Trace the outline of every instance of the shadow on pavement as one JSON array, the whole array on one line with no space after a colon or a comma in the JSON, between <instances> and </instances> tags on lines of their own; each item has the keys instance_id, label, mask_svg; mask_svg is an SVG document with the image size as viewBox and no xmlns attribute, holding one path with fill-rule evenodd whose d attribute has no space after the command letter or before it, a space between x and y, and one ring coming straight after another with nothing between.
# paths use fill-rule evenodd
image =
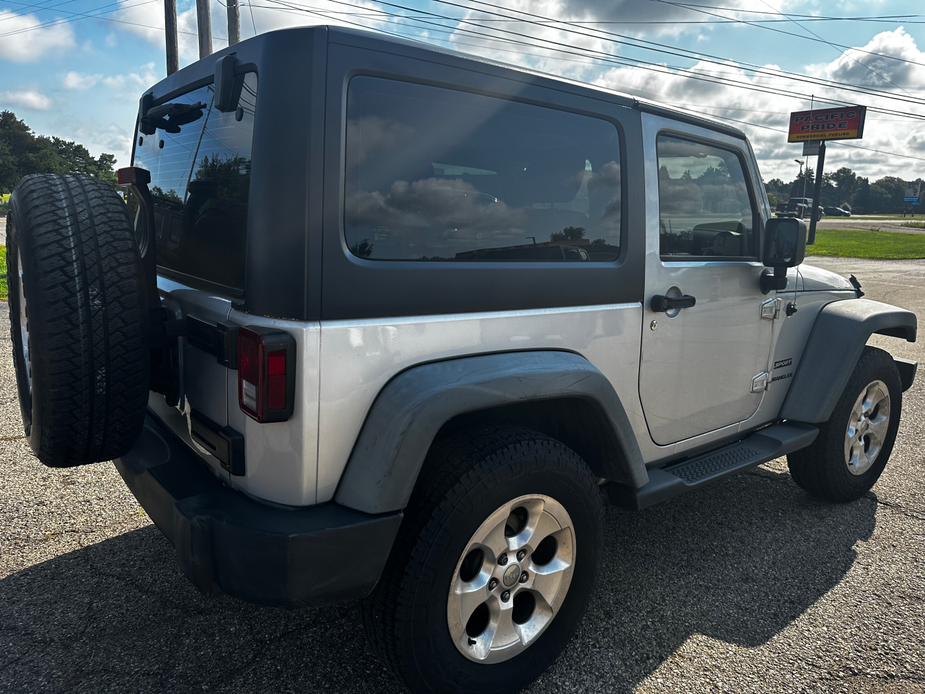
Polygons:
<instances>
[{"instance_id":1,"label":"shadow on pavement","mask_svg":"<svg viewBox=\"0 0 925 694\"><path fill-rule=\"evenodd\" d=\"M205 599L197 593L179 571L168 542L151 526L78 550L0 580L0 690L155 691L391 692L399 690L365 643L356 604L292 612L254 607L230 598ZM609 508L607 520L608 544L599 587L575 639L547 674L529 689L533 692L559 691L563 681L574 691L629 691L695 633L738 645L757 646L777 634L840 581L855 561L854 543L868 539L874 530L876 502L869 497L848 505L828 505L810 499L790 482L789 476L760 469L636 515Z\"/></svg>"}]
</instances>

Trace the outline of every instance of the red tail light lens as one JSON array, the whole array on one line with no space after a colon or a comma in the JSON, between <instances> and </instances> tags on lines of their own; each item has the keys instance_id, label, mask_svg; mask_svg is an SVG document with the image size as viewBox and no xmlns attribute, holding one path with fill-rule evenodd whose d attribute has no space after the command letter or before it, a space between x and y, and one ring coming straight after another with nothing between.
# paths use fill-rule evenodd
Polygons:
<instances>
[{"instance_id":1,"label":"red tail light lens","mask_svg":"<svg viewBox=\"0 0 925 694\"><path fill-rule=\"evenodd\" d=\"M238 329L238 376L239 404L243 412L259 422L287 421L292 415L294 399L295 371L295 341L287 332L274 329L250 326Z\"/></svg>"},{"instance_id":2,"label":"red tail light lens","mask_svg":"<svg viewBox=\"0 0 925 694\"><path fill-rule=\"evenodd\" d=\"M150 172L139 167L127 167L117 170L118 181L118 185L133 186L140 186L150 184Z\"/></svg>"}]
</instances>

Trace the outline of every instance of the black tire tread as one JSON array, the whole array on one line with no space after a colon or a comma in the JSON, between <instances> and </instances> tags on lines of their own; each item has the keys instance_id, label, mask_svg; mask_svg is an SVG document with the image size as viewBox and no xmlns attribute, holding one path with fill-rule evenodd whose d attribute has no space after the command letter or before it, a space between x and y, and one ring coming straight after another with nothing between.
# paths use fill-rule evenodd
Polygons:
<instances>
[{"instance_id":1,"label":"black tire tread","mask_svg":"<svg viewBox=\"0 0 925 694\"><path fill-rule=\"evenodd\" d=\"M110 460L127 452L141 433L147 400L149 371L147 311L143 270L125 205L109 184L85 177L43 174L24 177L13 192L9 216L13 243L20 245L25 269L33 370L33 394L30 443L36 455L48 466L63 467Z\"/></svg>"},{"instance_id":2,"label":"black tire tread","mask_svg":"<svg viewBox=\"0 0 925 694\"><path fill-rule=\"evenodd\" d=\"M363 625L368 639L389 671L413 691L420 689L405 676L416 669L416 664L404 645L403 624L399 617L410 606L403 603L410 594L406 584L411 581L410 568L420 563L438 537L437 527L430 519L447 517L451 509L466 501L464 497L474 488L492 488L499 464L524 456L537 455L563 473L583 482L589 499L595 499L596 507L592 511L598 519L603 517L603 502L598 482L579 455L560 442L525 427L487 425L474 429L464 430L435 443L428 455L405 514L403 524L377 588L362 604Z\"/></svg>"},{"instance_id":3,"label":"black tire tread","mask_svg":"<svg viewBox=\"0 0 925 694\"><path fill-rule=\"evenodd\" d=\"M787 459L791 477L797 485L813 496L827 500L841 502L854 500L864 493L843 483L843 477L835 473L843 453L845 429L848 414L858 394L871 374L887 371L893 374L893 392L900 395L891 399L893 422L890 429L893 433L888 439L874 468L882 469L890 455L901 410L901 391L899 375L891 355L884 350L867 346L864 350L829 420L822 425L815 441L808 447L788 454ZM878 471L873 477L875 481L879 475Z\"/></svg>"}]
</instances>

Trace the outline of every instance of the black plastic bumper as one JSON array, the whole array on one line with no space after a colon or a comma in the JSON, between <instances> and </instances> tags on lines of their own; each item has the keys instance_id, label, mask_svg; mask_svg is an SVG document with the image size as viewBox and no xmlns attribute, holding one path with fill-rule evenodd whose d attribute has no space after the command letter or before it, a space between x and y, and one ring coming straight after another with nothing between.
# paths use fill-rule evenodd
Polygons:
<instances>
[{"instance_id":1,"label":"black plastic bumper","mask_svg":"<svg viewBox=\"0 0 925 694\"><path fill-rule=\"evenodd\" d=\"M333 503L293 510L261 504L228 487L206 470L194 454L149 414L142 434L132 451L114 462L125 482L152 520L174 545L182 570L201 591L210 596L221 591L253 603L290 607L316 605L365 596L376 586L403 517L399 513L371 516Z\"/></svg>"}]
</instances>

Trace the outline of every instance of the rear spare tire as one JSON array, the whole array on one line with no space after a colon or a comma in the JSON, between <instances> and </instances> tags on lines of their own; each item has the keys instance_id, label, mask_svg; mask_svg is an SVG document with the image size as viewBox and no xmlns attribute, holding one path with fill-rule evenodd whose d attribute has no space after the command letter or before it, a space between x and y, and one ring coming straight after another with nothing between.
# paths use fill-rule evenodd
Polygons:
<instances>
[{"instance_id":1,"label":"rear spare tire","mask_svg":"<svg viewBox=\"0 0 925 694\"><path fill-rule=\"evenodd\" d=\"M43 174L23 177L12 193L7 220L7 247L11 333L19 398L26 436L35 455L49 467L66 467L109 460L127 453L141 432L147 403L149 372L147 301L143 269L125 204L109 184L83 177Z\"/></svg>"}]
</instances>

